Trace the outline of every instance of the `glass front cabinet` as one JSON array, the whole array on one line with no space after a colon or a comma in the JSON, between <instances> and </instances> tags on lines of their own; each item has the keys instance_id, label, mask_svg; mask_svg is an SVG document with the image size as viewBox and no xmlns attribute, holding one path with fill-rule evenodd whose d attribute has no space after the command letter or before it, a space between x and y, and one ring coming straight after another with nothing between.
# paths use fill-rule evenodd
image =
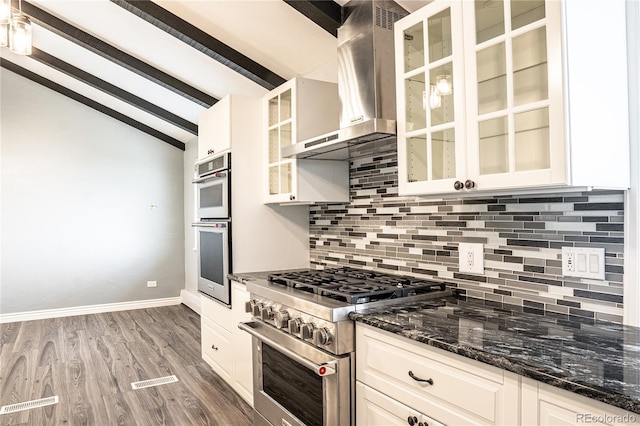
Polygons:
<instances>
[{"instance_id":1,"label":"glass front cabinet","mask_svg":"<svg viewBox=\"0 0 640 426\"><path fill-rule=\"evenodd\" d=\"M562 14L579 14L578 21L586 19L584 8L562 11L563 2L538 0L519 1L497 0L467 1L437 0L395 23L396 79L398 115L399 194L429 194L574 185L618 187L628 187L628 172L616 170L625 157L600 164L601 152L607 150L597 136L606 137L617 155L623 156L628 148L626 116L626 64L616 70L618 94L606 94L601 103L597 90L585 75L574 79L574 74L586 74L608 82L605 70L610 67L598 64L586 43L596 37L621 37L625 33L585 35L587 24L582 30L561 22ZM573 105L573 86L593 93L589 110L583 105ZM607 125L595 117L610 116L606 109L614 107L622 115ZM577 125L591 128L581 139L570 138L570 130ZM623 47L617 47L613 60L624 61ZM597 39L599 44L611 42Z\"/></svg>"},{"instance_id":2,"label":"glass front cabinet","mask_svg":"<svg viewBox=\"0 0 640 426\"><path fill-rule=\"evenodd\" d=\"M338 161L285 158L281 156L281 149L292 144L336 130L338 126L338 110L339 106L337 84L304 78L294 78L269 92L264 98L265 126L266 130L265 151L265 203L294 204L304 204L327 201L349 201L348 162Z\"/></svg>"}]
</instances>

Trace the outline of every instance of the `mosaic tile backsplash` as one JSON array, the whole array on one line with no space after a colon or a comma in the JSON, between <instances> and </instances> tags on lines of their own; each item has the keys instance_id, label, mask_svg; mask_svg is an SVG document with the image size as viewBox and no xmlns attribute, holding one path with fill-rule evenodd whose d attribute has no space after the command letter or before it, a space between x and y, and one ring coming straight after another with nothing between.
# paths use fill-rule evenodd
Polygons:
<instances>
[{"instance_id":1,"label":"mosaic tile backsplash","mask_svg":"<svg viewBox=\"0 0 640 426\"><path fill-rule=\"evenodd\" d=\"M310 207L310 247L312 267L350 266L444 280L463 290L470 297L522 306L524 311L547 311L621 323L623 314L624 191L600 191L511 196L487 196L483 198L437 199L422 197L400 197L397 192L397 157L395 153L365 155L351 160L350 173L351 202L342 204L317 204ZM563 246L605 248L605 281L562 276L561 250ZM484 243L484 275L460 273L458 266L458 244L463 242Z\"/></svg>"}]
</instances>

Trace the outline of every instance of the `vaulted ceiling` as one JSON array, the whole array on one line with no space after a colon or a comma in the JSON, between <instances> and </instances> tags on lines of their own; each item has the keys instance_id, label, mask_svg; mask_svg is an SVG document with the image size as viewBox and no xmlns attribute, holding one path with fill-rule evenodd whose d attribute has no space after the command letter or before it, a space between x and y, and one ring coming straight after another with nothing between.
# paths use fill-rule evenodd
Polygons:
<instances>
[{"instance_id":1,"label":"vaulted ceiling","mask_svg":"<svg viewBox=\"0 0 640 426\"><path fill-rule=\"evenodd\" d=\"M179 148L197 136L198 115L227 94L260 96L295 76L307 76L336 82L336 34L341 22L341 7L347 0L161 0L22 0L22 12L32 20L34 53L29 56L16 55L7 48L0 48L1 68L21 75ZM431 0L396 1L411 13ZM13 0L14 11L19 7L18 0Z\"/></svg>"}]
</instances>

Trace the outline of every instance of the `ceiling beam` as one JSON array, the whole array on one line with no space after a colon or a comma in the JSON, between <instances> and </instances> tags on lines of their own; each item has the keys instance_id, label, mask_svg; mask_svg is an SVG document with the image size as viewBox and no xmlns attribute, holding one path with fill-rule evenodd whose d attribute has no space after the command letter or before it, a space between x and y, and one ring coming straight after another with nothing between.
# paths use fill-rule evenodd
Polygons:
<instances>
[{"instance_id":1,"label":"ceiling beam","mask_svg":"<svg viewBox=\"0 0 640 426\"><path fill-rule=\"evenodd\" d=\"M150 114L184 130L194 135L198 135L198 126L191 122L116 86L74 66L41 50L33 47L30 57L48 66L74 78L88 85L142 110Z\"/></svg>"},{"instance_id":2,"label":"ceiling beam","mask_svg":"<svg viewBox=\"0 0 640 426\"><path fill-rule=\"evenodd\" d=\"M105 114L117 120L163 141L175 147L184 151L186 147L184 143L144 124L130 118L119 112L105 106L65 87L43 77L12 62L0 57L0 67L4 68L32 81L48 88L69 98L77 101L95 110Z\"/></svg>"},{"instance_id":3,"label":"ceiling beam","mask_svg":"<svg viewBox=\"0 0 640 426\"><path fill-rule=\"evenodd\" d=\"M334 1L320 0L283 0L289 5L335 37L337 37L337 30L342 23L342 7Z\"/></svg>"},{"instance_id":4,"label":"ceiling beam","mask_svg":"<svg viewBox=\"0 0 640 426\"><path fill-rule=\"evenodd\" d=\"M152 66L116 48L37 7L26 1L22 1L22 11L38 25L63 37L89 50L98 55L122 66L132 72L145 78L206 108L216 103L218 99L207 94Z\"/></svg>"},{"instance_id":5,"label":"ceiling beam","mask_svg":"<svg viewBox=\"0 0 640 426\"><path fill-rule=\"evenodd\" d=\"M270 90L284 83L285 79L239 52L150 0L110 0L115 4L121 7L199 51L265 88Z\"/></svg>"}]
</instances>

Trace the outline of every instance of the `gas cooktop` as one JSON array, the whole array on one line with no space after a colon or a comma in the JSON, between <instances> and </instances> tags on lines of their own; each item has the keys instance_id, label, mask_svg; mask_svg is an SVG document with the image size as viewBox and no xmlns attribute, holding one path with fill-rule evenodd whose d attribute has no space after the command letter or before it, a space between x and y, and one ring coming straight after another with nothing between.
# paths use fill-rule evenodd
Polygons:
<instances>
[{"instance_id":1,"label":"gas cooktop","mask_svg":"<svg viewBox=\"0 0 640 426\"><path fill-rule=\"evenodd\" d=\"M348 267L343 267L319 270L309 269L269 274L268 282L298 290L323 296L350 304L359 304L419 295L439 291L445 290L446 284L441 282L432 281L413 277L395 275Z\"/></svg>"}]
</instances>

